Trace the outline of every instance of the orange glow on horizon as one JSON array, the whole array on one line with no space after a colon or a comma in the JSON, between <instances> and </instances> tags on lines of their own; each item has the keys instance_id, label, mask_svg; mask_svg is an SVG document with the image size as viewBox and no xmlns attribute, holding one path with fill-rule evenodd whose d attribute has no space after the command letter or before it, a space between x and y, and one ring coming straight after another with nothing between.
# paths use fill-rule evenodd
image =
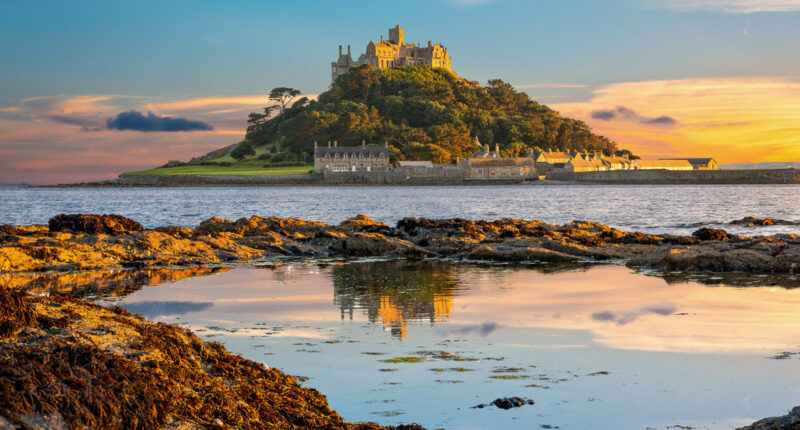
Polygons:
<instances>
[{"instance_id":1,"label":"orange glow on horizon","mask_svg":"<svg viewBox=\"0 0 800 430\"><path fill-rule=\"evenodd\" d=\"M800 161L800 82L779 78L709 78L619 83L605 86L594 91L594 96L590 101L558 104L552 106L566 116L573 116L587 122L596 133L607 136L637 154L646 157L713 157L721 164L772 161ZM615 118L608 121L592 118L592 111L614 109L621 106L631 110L644 117L653 118L668 116L678 121L673 126L648 124L624 118Z\"/></svg>"}]
</instances>

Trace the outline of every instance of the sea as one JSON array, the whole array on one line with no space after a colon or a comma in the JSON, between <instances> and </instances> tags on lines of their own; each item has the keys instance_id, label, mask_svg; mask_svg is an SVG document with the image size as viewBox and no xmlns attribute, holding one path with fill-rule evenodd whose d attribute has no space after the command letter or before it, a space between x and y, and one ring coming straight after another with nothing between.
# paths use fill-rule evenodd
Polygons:
<instances>
[{"instance_id":1,"label":"sea","mask_svg":"<svg viewBox=\"0 0 800 430\"><path fill-rule=\"evenodd\" d=\"M38 294L69 294L104 304L118 304L151 320L184 325L205 340L221 342L234 353L297 376L300 382L325 394L331 406L348 421L372 421L387 425L415 422L432 429L731 429L800 406L800 279L794 275L689 273L663 273L611 264L488 264L441 260L408 261L373 259L345 260L270 259L251 263L208 267L97 271L85 274L33 273L0 276L0 284L20 286ZM38 224L59 213L114 213L134 218L146 227L170 225L193 226L214 215L230 219L255 215L306 218L335 224L360 213L391 225L404 217L495 219L510 217L561 223L577 220L596 221L622 229L656 233L688 234L704 225L748 235L800 234L799 225L752 227L729 224L747 215L800 221L800 186L711 186L342 187L61 189L0 187L0 224ZM519 397L532 402L506 411L491 404L496 398Z\"/></svg>"},{"instance_id":2,"label":"sea","mask_svg":"<svg viewBox=\"0 0 800 430\"><path fill-rule=\"evenodd\" d=\"M750 216L800 221L800 184L787 185L697 185L675 186L666 185L616 186L584 185L542 186L419 186L271 187L106 188L54 188L0 187L0 224L46 224L51 217L63 213L119 214L139 221L146 228L172 225L192 227L213 216L234 220L241 217L262 216L294 217L331 223L338 223L359 213L393 226L401 218L408 217L484 219L518 218L560 224L578 220L600 222L623 230L653 233L689 234L702 226L715 226L739 234L770 234L797 231L796 226L771 226L755 229L728 225L730 221Z\"/></svg>"}]
</instances>

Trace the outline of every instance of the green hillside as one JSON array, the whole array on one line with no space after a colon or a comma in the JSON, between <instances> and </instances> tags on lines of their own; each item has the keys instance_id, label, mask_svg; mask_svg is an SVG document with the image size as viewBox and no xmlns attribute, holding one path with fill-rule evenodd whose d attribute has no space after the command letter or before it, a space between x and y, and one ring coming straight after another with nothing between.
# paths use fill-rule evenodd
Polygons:
<instances>
[{"instance_id":1,"label":"green hillside","mask_svg":"<svg viewBox=\"0 0 800 430\"><path fill-rule=\"evenodd\" d=\"M378 144L389 143L393 160L412 159L430 160L436 163L447 163L470 156L477 150L474 139L476 135L483 144L498 145L507 156L521 155L530 149L575 150L597 150L610 154L618 150L615 143L604 137L595 134L581 121L563 117L557 112L532 100L524 93L518 92L509 84L498 79L489 81L485 87L444 70L418 66L379 70L368 66L359 66L342 76L314 101L302 98L281 114L270 117L270 109L263 114L251 114L246 138L256 147L278 143L289 159L310 161L315 140L322 146L335 139L341 145L357 145L364 141Z\"/></svg>"}]
</instances>

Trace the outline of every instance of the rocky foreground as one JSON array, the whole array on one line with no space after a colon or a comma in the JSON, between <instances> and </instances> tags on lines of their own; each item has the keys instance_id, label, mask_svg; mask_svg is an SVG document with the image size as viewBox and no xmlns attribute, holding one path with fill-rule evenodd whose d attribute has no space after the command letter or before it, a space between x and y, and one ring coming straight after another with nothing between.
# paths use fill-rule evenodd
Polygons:
<instances>
[{"instance_id":1,"label":"rocky foreground","mask_svg":"<svg viewBox=\"0 0 800 430\"><path fill-rule=\"evenodd\" d=\"M74 299L34 297L26 293L0 288L0 429L225 429L304 428L327 429L379 429L390 428L371 423L347 423L334 411L329 408L325 397L315 390L299 386L294 377L232 354L218 343L204 342L191 333L175 325L147 322L119 307L106 308ZM409 425L395 428L414 430L422 427Z\"/></svg>"},{"instance_id":2,"label":"rocky foreground","mask_svg":"<svg viewBox=\"0 0 800 430\"><path fill-rule=\"evenodd\" d=\"M740 237L704 227L690 236L653 235L620 231L601 224L578 221L565 225L510 219L496 221L442 220L404 218L394 228L360 215L335 226L297 219L253 217L230 221L212 217L195 228L165 227L148 230L135 221L115 215L58 215L45 226L0 226L0 277L14 289L0 288L0 430L21 428L36 429L95 428L141 429L288 428L369 429L385 428L373 423L348 423L328 407L325 397L315 390L301 387L292 376L228 353L222 345L203 341L179 326L151 323L118 307L104 308L86 301L57 296L80 290L105 291L112 282L133 287L157 279L209 274L218 269L207 265L280 256L327 258L373 256L403 258L448 257L453 259L531 262L615 261L632 266L676 271L747 272L795 275L800 268L800 235ZM56 295L34 297L20 290L37 290L29 278L10 275L23 271L49 271L65 285ZM762 420L748 429L799 428L796 409L787 416ZM121 267L149 268L147 277L131 271L108 271L71 280L77 269L104 269ZM161 273L159 266L190 266L179 273ZM749 225L769 225L754 218ZM419 429L415 424L396 428Z\"/></svg>"},{"instance_id":3,"label":"rocky foreground","mask_svg":"<svg viewBox=\"0 0 800 430\"><path fill-rule=\"evenodd\" d=\"M117 215L60 215L50 220L49 225L19 226L0 225L0 272L38 271L217 264L235 261L248 261L279 256L323 258L350 257L383 257L406 258L444 257L467 260L530 262L622 261L629 266L677 271L732 272L795 274L800 268L800 235L790 234L751 237L730 235L723 230L701 228L691 236L657 235L622 231L597 223L578 221L563 225L554 225L539 221L508 219L493 221L473 221L461 219L439 220L419 218L403 218L393 228L360 215L336 225L298 219L255 216L232 221L214 217L193 228L171 226L145 230L138 222Z\"/></svg>"}]
</instances>

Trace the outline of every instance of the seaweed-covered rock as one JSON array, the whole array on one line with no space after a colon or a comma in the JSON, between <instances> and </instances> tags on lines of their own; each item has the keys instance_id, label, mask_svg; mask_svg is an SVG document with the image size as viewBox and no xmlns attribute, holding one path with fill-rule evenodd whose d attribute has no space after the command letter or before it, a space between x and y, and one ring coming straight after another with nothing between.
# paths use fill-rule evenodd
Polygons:
<instances>
[{"instance_id":1,"label":"seaweed-covered rock","mask_svg":"<svg viewBox=\"0 0 800 430\"><path fill-rule=\"evenodd\" d=\"M39 297L0 289L0 319L12 318L15 322L0 333L0 428L92 428L101 429L218 428L257 429L270 428L391 429L374 423L348 423L329 407L326 398L316 390L300 386L294 377L230 353L221 344L203 341L180 326L149 322L118 307L105 308L91 303L71 299ZM422 429L414 424L396 428Z\"/></svg>"},{"instance_id":2,"label":"seaweed-covered rock","mask_svg":"<svg viewBox=\"0 0 800 430\"><path fill-rule=\"evenodd\" d=\"M798 223L791 221L779 219L769 218L759 218L748 216L741 219L732 221L729 223L732 225L757 226L782 225L797 225Z\"/></svg>"},{"instance_id":3,"label":"seaweed-covered rock","mask_svg":"<svg viewBox=\"0 0 800 430\"><path fill-rule=\"evenodd\" d=\"M719 229L712 229L703 227L699 229L692 233L692 236L698 239L703 240L721 241L725 241L730 239L726 231Z\"/></svg>"},{"instance_id":4,"label":"seaweed-covered rock","mask_svg":"<svg viewBox=\"0 0 800 430\"><path fill-rule=\"evenodd\" d=\"M118 215L64 214L60 214L50 219L48 224L50 232L60 232L65 231L69 232L93 234L119 235L132 233L142 231L143 227L137 222L131 219Z\"/></svg>"}]
</instances>

